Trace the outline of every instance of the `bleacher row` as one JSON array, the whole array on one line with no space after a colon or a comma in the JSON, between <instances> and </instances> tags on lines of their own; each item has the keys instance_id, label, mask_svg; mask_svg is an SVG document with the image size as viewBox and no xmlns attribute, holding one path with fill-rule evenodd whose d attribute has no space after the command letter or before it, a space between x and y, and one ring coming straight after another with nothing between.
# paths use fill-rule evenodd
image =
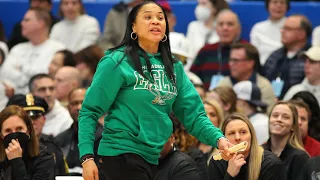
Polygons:
<instances>
[{"instance_id":1,"label":"bleacher row","mask_svg":"<svg viewBox=\"0 0 320 180\"><path fill-rule=\"evenodd\" d=\"M242 37L247 40L249 40L249 34L252 27L255 23L265 20L268 16L268 14L265 8L264 2L230 2L231 9L237 13L240 19L242 26ZM28 2L24 1L14 1L0 0L0 18L4 25L5 29L6 36L9 37L14 24L21 20L24 14L29 7ZM170 4L177 18L177 24L175 30L178 32L186 33L188 24L195 19L194 10L197 4L196 2L189 2L169 1ZM319 2L291 2L291 8L288 13L288 15L293 14L303 14L309 18L312 23L313 27L320 25L320 18L318 18L319 14L320 4ZM101 32L105 21L106 15L111 8L116 2L105 1L103 2L86 1L84 4L86 10L89 15L94 16L98 20L100 24ZM58 2L53 2L53 14L57 15L59 4Z\"/></svg>"}]
</instances>

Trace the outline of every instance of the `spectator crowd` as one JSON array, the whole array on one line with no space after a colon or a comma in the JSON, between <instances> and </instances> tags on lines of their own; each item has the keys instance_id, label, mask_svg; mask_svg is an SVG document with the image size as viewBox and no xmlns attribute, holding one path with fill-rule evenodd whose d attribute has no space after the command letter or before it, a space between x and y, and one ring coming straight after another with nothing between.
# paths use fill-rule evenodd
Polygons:
<instances>
[{"instance_id":1,"label":"spectator crowd","mask_svg":"<svg viewBox=\"0 0 320 180\"><path fill-rule=\"evenodd\" d=\"M170 34L169 38L172 54L183 63L186 74L196 89L203 102L206 113L213 125L220 128L231 143L236 144L246 141L250 144L243 152L236 153L229 161L216 161L211 158L220 150L201 142L186 131L180 121L173 113L168 114L173 122L173 131L161 153L154 180L175 180L256 179L320 180L320 26L314 28L306 15L296 13L286 17L290 7L290 0L265 0L265 6L269 14L268 19L257 23L252 27L249 40L241 37L241 23L237 14L230 9L227 0L199 0L194 12L197 19L189 23L186 35L175 31L177 20L169 1L157 0L167 15ZM132 8L145 0L131 0L118 3L107 13L102 34L97 19L87 14L81 0L60 0L59 9L59 16L52 14L52 0L29 0L29 8L20 22L15 25L10 37L6 39L0 28L0 116L0 180L9 178L21 179L23 175L37 179L53 179L57 176L81 176L83 172L78 147L78 116L84 99L94 77L99 62L105 51L116 46L122 42L126 30L128 14ZM10 134L22 130L24 126L33 142L28 155L10 156L4 151L8 147L13 149L18 143L13 139L18 138L24 155L23 136L19 134L6 144ZM94 139L95 163L99 164L98 148L104 127L109 122L103 122L108 113L106 111L97 124ZM18 130L8 132L11 126L23 127ZM99 179L105 180L104 174L99 172ZM28 158L32 158L32 164L28 163ZM41 155L42 160L33 158Z\"/></svg>"}]
</instances>

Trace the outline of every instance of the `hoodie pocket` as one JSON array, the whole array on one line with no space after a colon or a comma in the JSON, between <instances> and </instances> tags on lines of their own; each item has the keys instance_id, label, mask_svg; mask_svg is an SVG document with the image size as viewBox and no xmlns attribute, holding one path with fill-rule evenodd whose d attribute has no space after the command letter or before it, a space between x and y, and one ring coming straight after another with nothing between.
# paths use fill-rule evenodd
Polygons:
<instances>
[{"instance_id":1,"label":"hoodie pocket","mask_svg":"<svg viewBox=\"0 0 320 180\"><path fill-rule=\"evenodd\" d=\"M163 145L168 139L173 132L173 127L172 122L168 115L157 115L159 116L151 115L142 115L144 116L139 116L139 121L140 131L138 135L138 139L150 145L155 146Z\"/></svg>"}]
</instances>

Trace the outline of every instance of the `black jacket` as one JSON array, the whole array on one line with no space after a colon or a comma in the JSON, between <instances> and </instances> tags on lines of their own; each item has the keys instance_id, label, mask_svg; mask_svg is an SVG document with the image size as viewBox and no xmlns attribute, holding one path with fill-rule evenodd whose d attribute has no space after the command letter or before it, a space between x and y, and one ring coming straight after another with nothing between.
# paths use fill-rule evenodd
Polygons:
<instances>
[{"instance_id":1,"label":"black jacket","mask_svg":"<svg viewBox=\"0 0 320 180\"><path fill-rule=\"evenodd\" d=\"M40 144L40 154L37 156L33 158L28 158L28 157L24 155L23 158L16 158L9 161L9 160L0 163L0 180L53 180L55 179L54 170L54 160L52 154L48 153L47 149L44 145Z\"/></svg>"},{"instance_id":2,"label":"black jacket","mask_svg":"<svg viewBox=\"0 0 320 180\"><path fill-rule=\"evenodd\" d=\"M155 176L154 180L201 180L200 173L195 163L192 158L185 154L179 151L171 151L164 159L160 160L159 159L158 171Z\"/></svg>"},{"instance_id":3,"label":"black jacket","mask_svg":"<svg viewBox=\"0 0 320 180\"><path fill-rule=\"evenodd\" d=\"M21 22L15 24L15 25L10 36L10 38L7 43L9 49L10 49L14 46L20 43L27 42L28 40L24 37L22 35L22 29L21 24L22 20ZM50 13L51 20L51 24L50 31L51 29L55 23L59 22L59 19L54 16Z\"/></svg>"},{"instance_id":4,"label":"black jacket","mask_svg":"<svg viewBox=\"0 0 320 180\"><path fill-rule=\"evenodd\" d=\"M309 156L306 152L292 147L291 145L287 144L283 151L282 152L279 158L281 159L285 167L286 172L287 176L287 180L299 180L302 172L302 168L306 163L309 158ZM269 139L268 143L264 144L263 147L266 150L272 151L271 150L270 140Z\"/></svg>"},{"instance_id":5,"label":"black jacket","mask_svg":"<svg viewBox=\"0 0 320 180\"><path fill-rule=\"evenodd\" d=\"M304 167L303 172L301 178L301 180L320 180L320 156L318 156L316 157L310 158L307 163Z\"/></svg>"},{"instance_id":6,"label":"black jacket","mask_svg":"<svg viewBox=\"0 0 320 180\"><path fill-rule=\"evenodd\" d=\"M280 159L273 154L272 152L268 151L265 150L263 156L259 178L259 180L284 180L286 179L286 175L284 167ZM241 167L239 174L235 177L230 176L227 172L228 164L228 162L223 160L217 161L213 160L213 158L210 162L209 167L209 179L212 180L247 180L248 178L248 164L250 156L246 160L247 163Z\"/></svg>"},{"instance_id":7,"label":"black jacket","mask_svg":"<svg viewBox=\"0 0 320 180\"><path fill-rule=\"evenodd\" d=\"M200 173L201 179L202 180L208 180L209 176L207 161L208 161L208 155L204 154L200 149L196 148L190 148L187 153L195 162Z\"/></svg>"},{"instance_id":8,"label":"black jacket","mask_svg":"<svg viewBox=\"0 0 320 180\"><path fill-rule=\"evenodd\" d=\"M45 134L41 135L40 140L39 138L40 143L41 143L47 147L48 152L52 154L54 158L55 166L55 175L57 176L61 176L66 175L67 171L65 159L63 154L61 150L53 141L53 137L52 136L44 135Z\"/></svg>"},{"instance_id":9,"label":"black jacket","mask_svg":"<svg viewBox=\"0 0 320 180\"><path fill-rule=\"evenodd\" d=\"M55 137L54 141L59 147L63 152L63 153L66 158L68 165L69 168L79 167L83 167L81 165L79 154L78 143L78 132L74 127L74 123L70 128L60 134L56 137ZM94 151L95 155L97 155L98 148L100 140L102 137L103 126L98 123L97 124L96 132L95 136ZM96 157L94 161L98 162Z\"/></svg>"}]
</instances>

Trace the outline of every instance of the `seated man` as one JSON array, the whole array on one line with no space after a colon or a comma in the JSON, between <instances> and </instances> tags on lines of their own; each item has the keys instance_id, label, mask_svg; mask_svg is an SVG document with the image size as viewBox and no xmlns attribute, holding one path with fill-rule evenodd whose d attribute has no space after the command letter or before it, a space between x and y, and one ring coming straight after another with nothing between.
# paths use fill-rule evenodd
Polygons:
<instances>
[{"instance_id":1,"label":"seated man","mask_svg":"<svg viewBox=\"0 0 320 180\"><path fill-rule=\"evenodd\" d=\"M47 147L49 153L51 153L54 155L55 165L55 175L65 175L67 171L67 169L62 151L61 150L53 141L53 137L42 134L42 130L46 120L45 115L48 111L48 105L44 99L36 96L34 96L31 94L24 95L20 94L16 95L14 95L9 101L7 105L7 106L12 105L17 105L23 107L24 109L32 120L34 130L39 141Z\"/></svg>"},{"instance_id":2,"label":"seated man","mask_svg":"<svg viewBox=\"0 0 320 180\"><path fill-rule=\"evenodd\" d=\"M81 74L79 70L75 67L68 66L64 66L59 69L58 70L56 73L54 78L55 82L56 96L55 96L63 106L67 108L68 102L68 96L73 89L78 88L80 87L82 79L81 78Z\"/></svg>"},{"instance_id":3,"label":"seated man","mask_svg":"<svg viewBox=\"0 0 320 180\"><path fill-rule=\"evenodd\" d=\"M247 42L240 39L241 31L241 25L237 14L229 10L223 10L217 15L216 26L216 30L219 37L220 41L214 44L208 44L201 48L190 70L198 76L203 81L205 89L210 90L216 87L217 82L223 77L221 76L226 76L230 74L229 67L229 59L230 49L231 45L237 42Z\"/></svg>"},{"instance_id":4,"label":"seated man","mask_svg":"<svg viewBox=\"0 0 320 180\"><path fill-rule=\"evenodd\" d=\"M34 75L38 73L48 73L48 68L56 52L65 49L65 46L61 43L56 41L49 38L49 31L51 23L50 20L50 16L48 12L44 10L38 9L29 9L26 13L22 22L22 34L29 40L28 42L20 43L13 47L10 51L6 59L3 64L0 72L0 76L6 90L6 95L10 98L14 94L20 93L24 94L28 92L28 82L30 78Z\"/></svg>"},{"instance_id":5,"label":"seated man","mask_svg":"<svg viewBox=\"0 0 320 180\"><path fill-rule=\"evenodd\" d=\"M260 63L258 50L252 45L248 43L238 43L231 46L230 58L229 59L230 75L221 80L218 84L218 86L228 86L233 87L237 82L244 81L250 81L258 86L260 90L261 94L261 100L267 104L269 108L272 108L275 103L275 95L273 91L272 86L269 80L259 74L260 68L261 68Z\"/></svg>"},{"instance_id":6,"label":"seated man","mask_svg":"<svg viewBox=\"0 0 320 180\"><path fill-rule=\"evenodd\" d=\"M281 40L283 47L273 52L267 60L263 68L263 75L268 79L273 82L273 86L274 86L276 94L281 100L290 87L301 82L304 78L305 75L303 70L304 68L304 62L300 56L301 53L309 48L308 42L308 38L311 36L312 26L309 20L303 15L291 15L286 19L283 27L281 33Z\"/></svg>"},{"instance_id":7,"label":"seated man","mask_svg":"<svg viewBox=\"0 0 320 180\"><path fill-rule=\"evenodd\" d=\"M82 168L81 163L79 159L78 138L78 121L79 111L81 108L82 103L84 99L86 91L86 89L80 88L71 91L69 95L69 100L68 109L74 121L72 125L66 130L57 136L55 139L56 144L62 149L64 155L65 155L69 168L69 173L72 174L82 174ZM98 154L97 153L99 142L102 136L103 126L99 123L97 123L97 128L95 136L95 147L94 145L95 154ZM95 160L98 165L97 157Z\"/></svg>"},{"instance_id":8,"label":"seated man","mask_svg":"<svg viewBox=\"0 0 320 180\"><path fill-rule=\"evenodd\" d=\"M52 14L52 6L53 8L52 0L29 0L29 8L39 8L49 12L50 14L50 22L51 20L50 29L51 29L53 25L59 21L59 19ZM7 43L10 49L16 45L20 43L26 42L29 40L27 39L26 39L22 33L22 29L21 22L23 21L18 21L14 26L9 39L8 39Z\"/></svg>"},{"instance_id":9,"label":"seated man","mask_svg":"<svg viewBox=\"0 0 320 180\"><path fill-rule=\"evenodd\" d=\"M47 135L51 135L54 137L66 130L70 127L73 122L73 121L67 109L62 106L59 101L55 98L56 94L53 80L49 75L45 74L37 74L30 79L29 85L29 89L31 93L35 96L37 96L45 99L48 104L49 107L46 115L45 114L46 121L42 131L42 133Z\"/></svg>"},{"instance_id":10,"label":"seated man","mask_svg":"<svg viewBox=\"0 0 320 180\"><path fill-rule=\"evenodd\" d=\"M314 95L320 105L320 70L319 72L320 66L320 45L319 47L315 46L308 49L308 51L304 52L302 56L300 57L304 59L304 72L306 77L304 79L300 84L297 84L291 87L285 95L283 100L288 100L292 98L296 93L303 91L308 91Z\"/></svg>"}]
</instances>

